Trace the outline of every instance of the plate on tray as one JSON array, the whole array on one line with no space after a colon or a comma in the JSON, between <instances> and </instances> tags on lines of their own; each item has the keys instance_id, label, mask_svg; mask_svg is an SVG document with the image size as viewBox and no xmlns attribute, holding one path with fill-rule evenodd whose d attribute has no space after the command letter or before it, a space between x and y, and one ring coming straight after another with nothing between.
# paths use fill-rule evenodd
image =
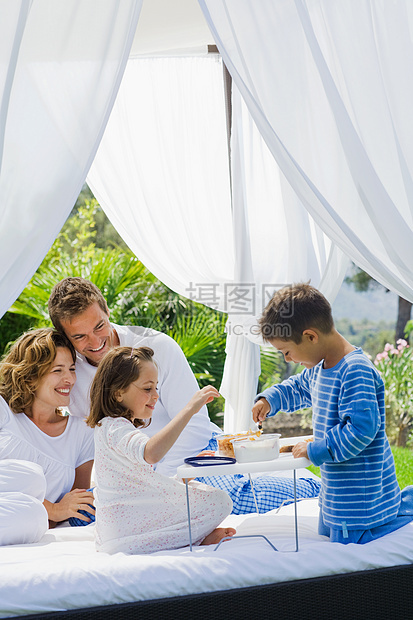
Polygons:
<instances>
[{"instance_id":1,"label":"plate on tray","mask_svg":"<svg viewBox=\"0 0 413 620\"><path fill-rule=\"evenodd\" d=\"M195 467L198 467L214 465L219 465L232 464L236 463L236 459L234 458L222 456L204 455L206 456L191 457L184 459L184 462Z\"/></svg>"}]
</instances>

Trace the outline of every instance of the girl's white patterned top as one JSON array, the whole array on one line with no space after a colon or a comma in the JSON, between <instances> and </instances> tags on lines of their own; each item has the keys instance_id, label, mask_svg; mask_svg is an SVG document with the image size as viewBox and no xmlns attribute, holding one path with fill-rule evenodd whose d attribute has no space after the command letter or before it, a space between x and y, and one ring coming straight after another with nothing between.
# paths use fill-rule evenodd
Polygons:
<instances>
[{"instance_id":1,"label":"girl's white patterned top","mask_svg":"<svg viewBox=\"0 0 413 620\"><path fill-rule=\"evenodd\" d=\"M134 427L132 423L124 418L108 418L103 419L95 429L96 525L96 541L98 550L113 553L121 551L127 553L148 553L160 550L178 548L189 544L185 486L183 482L158 474L144 459L144 451L148 438L143 431ZM189 484L193 543L198 544L231 512L232 503L226 492L193 481Z\"/></svg>"}]
</instances>

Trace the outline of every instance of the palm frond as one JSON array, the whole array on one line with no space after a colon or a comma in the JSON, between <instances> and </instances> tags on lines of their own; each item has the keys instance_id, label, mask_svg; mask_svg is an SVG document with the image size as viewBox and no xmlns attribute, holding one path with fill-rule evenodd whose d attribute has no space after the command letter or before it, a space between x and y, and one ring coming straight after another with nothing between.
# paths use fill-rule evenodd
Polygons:
<instances>
[{"instance_id":1,"label":"palm frond","mask_svg":"<svg viewBox=\"0 0 413 620\"><path fill-rule=\"evenodd\" d=\"M285 364L280 353L272 347L261 347L260 357L261 363L261 374L259 380L259 390L261 391L282 380L282 378L285 372Z\"/></svg>"},{"instance_id":2,"label":"palm frond","mask_svg":"<svg viewBox=\"0 0 413 620\"><path fill-rule=\"evenodd\" d=\"M201 385L212 383L218 386L221 381L225 359L225 348L226 336L225 331L226 315L214 311L206 308L200 310L196 308L191 315L178 315L175 324L167 332L181 347L194 373Z\"/></svg>"},{"instance_id":3,"label":"palm frond","mask_svg":"<svg viewBox=\"0 0 413 620\"><path fill-rule=\"evenodd\" d=\"M65 277L82 277L95 283L102 292L108 303L109 308L115 307L122 304L126 295L135 291L142 285L146 289L154 278L137 258L131 253L127 253L119 249L107 250L96 248L91 256L77 253L72 256L62 253L58 260L53 260L42 264L18 299L11 308L11 312L31 317L47 323L49 320L47 308L47 303L53 286Z\"/></svg>"}]
</instances>

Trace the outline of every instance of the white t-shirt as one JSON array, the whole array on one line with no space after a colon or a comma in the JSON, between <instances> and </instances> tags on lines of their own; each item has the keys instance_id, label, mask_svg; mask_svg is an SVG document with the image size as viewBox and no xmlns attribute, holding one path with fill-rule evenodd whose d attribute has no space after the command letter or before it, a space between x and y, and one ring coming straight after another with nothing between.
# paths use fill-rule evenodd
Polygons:
<instances>
[{"instance_id":1,"label":"white t-shirt","mask_svg":"<svg viewBox=\"0 0 413 620\"><path fill-rule=\"evenodd\" d=\"M84 463L94 459L94 445L93 430L86 425L85 421L69 416L67 425L63 433L56 437L51 437L42 431L23 413L14 414L1 396L0 398L0 459L20 459L39 464L43 469L47 485L45 499L53 503L57 502L72 489L75 477L75 469Z\"/></svg>"},{"instance_id":2,"label":"white t-shirt","mask_svg":"<svg viewBox=\"0 0 413 620\"><path fill-rule=\"evenodd\" d=\"M135 348L146 346L154 349L154 359L158 368L158 388L159 398L155 406L151 425L144 430L146 435L152 436L162 428L182 410L199 388L196 380L181 348L174 340L165 334L151 329L138 326L120 326L112 324L118 335L121 346L131 346ZM213 431L221 432L217 426L210 421L205 405L190 421L172 448L156 466L156 472L171 476L176 473L176 468L183 463L184 458L198 454L209 443ZM89 391L97 368L88 363L84 356L77 354L76 367L77 382L72 389L69 411L72 415L85 418L89 415L90 400Z\"/></svg>"}]
</instances>

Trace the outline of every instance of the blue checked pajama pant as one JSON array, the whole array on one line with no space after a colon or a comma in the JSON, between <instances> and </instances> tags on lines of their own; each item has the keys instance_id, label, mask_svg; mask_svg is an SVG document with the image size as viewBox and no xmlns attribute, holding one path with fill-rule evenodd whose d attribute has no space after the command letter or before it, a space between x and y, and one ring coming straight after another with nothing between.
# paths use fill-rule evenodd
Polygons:
<instances>
[{"instance_id":1,"label":"blue checked pajama pant","mask_svg":"<svg viewBox=\"0 0 413 620\"><path fill-rule=\"evenodd\" d=\"M268 475L263 475L253 479L253 484L259 512L264 513L277 508L283 503L292 503L294 499L294 482L292 478L288 478ZM228 493L232 500L233 504L232 514L244 514L256 512L253 490L248 476L241 474L236 474L231 476L197 477L196 480L211 486L222 489ZM311 478L297 478L296 485L296 492L297 500L318 497L321 484L319 480ZM205 450L217 450L217 443L214 435Z\"/></svg>"}]
</instances>

